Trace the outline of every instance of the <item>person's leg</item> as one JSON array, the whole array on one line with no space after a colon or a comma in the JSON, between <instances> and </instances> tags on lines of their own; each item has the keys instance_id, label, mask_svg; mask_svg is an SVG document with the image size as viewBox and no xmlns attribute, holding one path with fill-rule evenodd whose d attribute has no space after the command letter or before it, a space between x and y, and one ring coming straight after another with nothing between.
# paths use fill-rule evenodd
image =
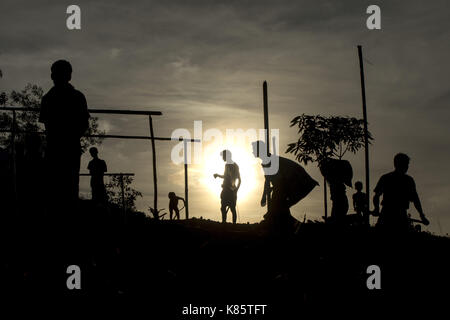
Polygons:
<instances>
[{"instance_id":1,"label":"person's leg","mask_svg":"<svg viewBox=\"0 0 450 320\"><path fill-rule=\"evenodd\" d=\"M223 189L220 196L221 200L221 208L220 208L222 216L222 223L226 223L226 216L227 214L226 209L228 200L227 199L227 194L225 190Z\"/></svg>"},{"instance_id":2,"label":"person's leg","mask_svg":"<svg viewBox=\"0 0 450 320\"><path fill-rule=\"evenodd\" d=\"M222 223L226 223L226 217L227 213L226 209L226 205L222 203L221 207L222 219Z\"/></svg>"},{"instance_id":3,"label":"person's leg","mask_svg":"<svg viewBox=\"0 0 450 320\"><path fill-rule=\"evenodd\" d=\"M177 208L175 208L175 218L178 220L180 220L179 209Z\"/></svg>"},{"instance_id":4,"label":"person's leg","mask_svg":"<svg viewBox=\"0 0 450 320\"><path fill-rule=\"evenodd\" d=\"M92 201L96 203L99 201L98 189L96 185L94 184L91 185Z\"/></svg>"},{"instance_id":5,"label":"person's leg","mask_svg":"<svg viewBox=\"0 0 450 320\"><path fill-rule=\"evenodd\" d=\"M232 213L232 218L233 224L236 224L237 218L236 208L235 206L231 206L230 209Z\"/></svg>"},{"instance_id":6,"label":"person's leg","mask_svg":"<svg viewBox=\"0 0 450 320\"><path fill-rule=\"evenodd\" d=\"M171 220L172 220L173 212L173 208L169 208L169 211L170 215L169 213L170 219Z\"/></svg>"}]
</instances>

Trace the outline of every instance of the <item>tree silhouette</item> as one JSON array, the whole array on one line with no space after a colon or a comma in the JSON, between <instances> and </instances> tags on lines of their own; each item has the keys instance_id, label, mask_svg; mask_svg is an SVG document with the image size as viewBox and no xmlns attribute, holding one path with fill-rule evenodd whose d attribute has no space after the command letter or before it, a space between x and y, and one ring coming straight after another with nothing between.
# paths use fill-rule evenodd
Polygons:
<instances>
[{"instance_id":1,"label":"tree silhouette","mask_svg":"<svg viewBox=\"0 0 450 320\"><path fill-rule=\"evenodd\" d=\"M307 165L310 162L318 162L319 166L324 160L335 157L341 160L347 151L355 153L364 145L364 120L348 117L336 117L338 116L324 117L319 115L313 116L303 114L292 119L290 126L298 126L298 133L300 137L296 142L288 144L287 153L291 153L295 155L297 160ZM368 132L369 140L373 140L372 135Z\"/></svg>"},{"instance_id":2,"label":"tree silhouette","mask_svg":"<svg viewBox=\"0 0 450 320\"><path fill-rule=\"evenodd\" d=\"M302 114L291 120L290 127L298 126L298 130L299 138L296 142L288 144L287 153L293 153L296 157L297 161L304 163L306 165L310 162L317 162L320 169L329 159L336 157L341 160L348 150L355 154L364 144L364 120L348 117L339 117L335 116L325 117L318 115L315 116ZM324 199L325 217L327 214L326 179L324 175ZM372 139L372 135L368 132L369 144Z\"/></svg>"},{"instance_id":3,"label":"tree silhouette","mask_svg":"<svg viewBox=\"0 0 450 320\"><path fill-rule=\"evenodd\" d=\"M112 176L109 183L105 185L106 190L109 202L123 208L122 197L122 182L123 180L124 200L125 208L129 209L136 210L135 202L138 197L142 197L142 193L138 191L131 187L133 180L133 176L125 176L116 175Z\"/></svg>"}]
</instances>

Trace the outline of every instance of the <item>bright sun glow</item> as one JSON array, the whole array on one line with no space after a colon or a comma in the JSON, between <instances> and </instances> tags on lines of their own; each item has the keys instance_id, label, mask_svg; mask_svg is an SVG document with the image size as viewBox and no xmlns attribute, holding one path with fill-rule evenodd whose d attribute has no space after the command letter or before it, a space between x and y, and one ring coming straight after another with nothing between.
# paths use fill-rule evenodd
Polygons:
<instances>
[{"instance_id":1,"label":"bright sun glow","mask_svg":"<svg viewBox=\"0 0 450 320\"><path fill-rule=\"evenodd\" d=\"M209 191L218 198L220 198L222 179L218 178L214 179L213 173L224 174L225 163L221 157L220 154L222 150L227 149L231 151L233 161L237 163L239 167L242 182L238 194L238 202L243 199L244 199L255 189L257 180L257 170L259 167L257 162L251 152L250 148L245 148L244 146L235 144L231 145L221 145L211 144L204 149L203 170L204 175L202 179L202 183L207 186Z\"/></svg>"}]
</instances>

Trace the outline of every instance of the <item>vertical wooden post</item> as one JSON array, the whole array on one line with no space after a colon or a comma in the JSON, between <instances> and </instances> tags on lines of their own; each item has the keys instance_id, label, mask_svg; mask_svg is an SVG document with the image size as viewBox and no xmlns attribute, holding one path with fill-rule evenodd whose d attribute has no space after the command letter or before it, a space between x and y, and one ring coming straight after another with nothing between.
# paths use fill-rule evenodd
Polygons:
<instances>
[{"instance_id":1,"label":"vertical wooden post","mask_svg":"<svg viewBox=\"0 0 450 320\"><path fill-rule=\"evenodd\" d=\"M189 205L188 198L188 167L187 148L187 140L183 140L184 152L184 166L185 186L185 208L186 220L189 219L189 208L188 203Z\"/></svg>"},{"instance_id":2,"label":"vertical wooden post","mask_svg":"<svg viewBox=\"0 0 450 320\"><path fill-rule=\"evenodd\" d=\"M268 156L270 152L270 138L269 127L268 106L268 98L267 85L267 81L263 81L263 104L264 118L265 140L266 145L267 149L266 152L266 156ZM267 207L269 210L271 201L270 196L270 192L266 194L267 200L266 198ZM270 190L270 184L266 178L265 180L265 188L266 190Z\"/></svg>"},{"instance_id":3,"label":"vertical wooden post","mask_svg":"<svg viewBox=\"0 0 450 320\"><path fill-rule=\"evenodd\" d=\"M325 176L324 179L324 220L326 221L328 216L327 213L327 184Z\"/></svg>"},{"instance_id":4,"label":"vertical wooden post","mask_svg":"<svg viewBox=\"0 0 450 320\"><path fill-rule=\"evenodd\" d=\"M156 152L154 136L154 132L153 127L152 118L150 115L149 117L150 134L151 140L152 152L153 172L154 192L154 206L155 214L158 215L157 202L157 179L156 158Z\"/></svg>"},{"instance_id":5,"label":"vertical wooden post","mask_svg":"<svg viewBox=\"0 0 450 320\"><path fill-rule=\"evenodd\" d=\"M17 174L16 153L15 145L16 127L16 112L17 111L13 110L12 130L11 131L11 145L12 161L13 183L13 188L14 200L13 198L14 204L14 208L17 209L16 207L18 198L17 191Z\"/></svg>"},{"instance_id":6,"label":"vertical wooden post","mask_svg":"<svg viewBox=\"0 0 450 320\"><path fill-rule=\"evenodd\" d=\"M124 225L126 222L126 211L125 198L124 189L123 174L121 173L119 174L120 178L121 196L122 205L123 217Z\"/></svg>"},{"instance_id":7,"label":"vertical wooden post","mask_svg":"<svg viewBox=\"0 0 450 320\"><path fill-rule=\"evenodd\" d=\"M364 133L365 155L365 174L366 196L366 202L367 210L370 211L370 197L369 192L370 192L369 169L369 152L368 133L367 110L366 101L365 86L364 71L362 51L362 45L357 45L358 51L360 70L361 85L362 101L363 112L364 128ZM369 224L369 216L367 212L365 216L366 220L365 223Z\"/></svg>"}]
</instances>

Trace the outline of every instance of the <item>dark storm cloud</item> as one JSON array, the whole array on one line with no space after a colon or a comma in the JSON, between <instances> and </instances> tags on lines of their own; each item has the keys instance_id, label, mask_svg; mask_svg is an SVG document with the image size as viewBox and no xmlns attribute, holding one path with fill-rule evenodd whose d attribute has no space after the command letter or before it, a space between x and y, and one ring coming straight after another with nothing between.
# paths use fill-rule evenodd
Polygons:
<instances>
[{"instance_id":1,"label":"dark storm cloud","mask_svg":"<svg viewBox=\"0 0 450 320\"><path fill-rule=\"evenodd\" d=\"M296 130L288 127L290 119L301 113L361 116L361 103L356 45L361 43L364 48L370 129L375 138L371 151L372 189L379 176L392 168L392 156L400 150L412 156L411 168L423 200L426 213L450 228L449 209L450 174L448 169L450 129L448 125L450 96L448 82L450 43L449 1L377 1L382 11L382 31L370 31L365 27L366 9L371 1L350 0L346 1L132 1L76 1L82 11L82 31L69 31L65 28L66 4L54 1L2 1L0 27L0 67L3 71L2 89L18 89L28 82L34 82L50 88L49 65L61 56L71 61L74 67L73 84L86 93L90 107L161 109L165 116L155 120L158 135L169 135L174 128L192 128L193 120L203 120L205 128L261 127L261 82L269 80L269 96L272 128L281 128L281 150L296 138ZM102 152L113 170L133 170L137 172L136 183L151 200L151 170L148 144L105 141ZM111 117L102 119L102 125L111 132L145 135L148 131L146 119L119 119ZM181 169L165 163L170 155L170 145L158 144L159 171L162 193L168 190ZM311 194L310 203L301 204L294 210L298 216L304 212L319 217L321 213L321 188ZM363 155L349 156L355 166L355 179L363 179ZM320 181L320 175L314 165L307 168ZM198 211L205 210L198 200ZM200 188L196 197L203 197Z\"/></svg>"}]
</instances>

